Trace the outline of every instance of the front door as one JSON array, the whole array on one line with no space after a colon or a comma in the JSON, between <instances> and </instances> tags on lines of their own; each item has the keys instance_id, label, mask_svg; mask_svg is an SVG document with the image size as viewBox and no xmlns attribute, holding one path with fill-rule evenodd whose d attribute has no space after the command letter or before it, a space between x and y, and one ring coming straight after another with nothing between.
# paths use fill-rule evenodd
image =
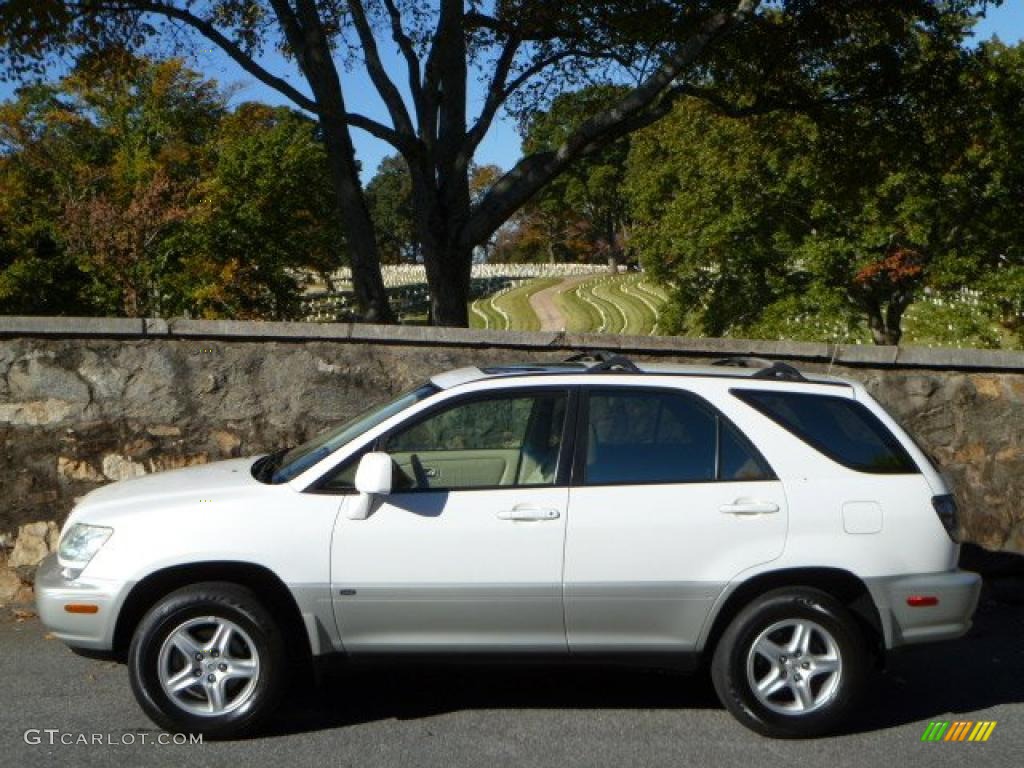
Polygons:
<instances>
[{"instance_id":1,"label":"front door","mask_svg":"<svg viewBox=\"0 0 1024 768\"><path fill-rule=\"evenodd\" d=\"M345 647L349 652L426 651L566 651L561 582L568 493L568 468L562 466L568 392L563 388L468 395L445 403L381 439L375 448L390 454L396 465L394 492L378 501L366 520L348 520L342 509L332 546L332 583L337 618Z\"/></svg>"},{"instance_id":2,"label":"front door","mask_svg":"<svg viewBox=\"0 0 1024 768\"><path fill-rule=\"evenodd\" d=\"M745 569L780 556L785 543L787 509L783 487L759 453L725 417L700 398L684 391L611 387L586 390L581 405L583 422L570 502L566 547L565 592L567 633L570 651L626 651L675 652L693 650L712 604L733 577Z\"/></svg>"}]
</instances>

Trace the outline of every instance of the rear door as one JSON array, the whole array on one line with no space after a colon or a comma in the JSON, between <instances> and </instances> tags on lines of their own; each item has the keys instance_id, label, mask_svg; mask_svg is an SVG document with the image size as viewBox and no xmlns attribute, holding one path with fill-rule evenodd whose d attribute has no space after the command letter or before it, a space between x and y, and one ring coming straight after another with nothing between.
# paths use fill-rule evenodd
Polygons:
<instances>
[{"instance_id":1,"label":"rear door","mask_svg":"<svg viewBox=\"0 0 1024 768\"><path fill-rule=\"evenodd\" d=\"M693 650L712 604L732 578L744 569L777 558L785 547L787 508L783 487L759 452L724 415L696 395L677 389L636 388L629 385L585 388L582 393L576 457L570 494L565 563L565 603L568 643L571 651L645 650L654 652Z\"/></svg>"}]
</instances>

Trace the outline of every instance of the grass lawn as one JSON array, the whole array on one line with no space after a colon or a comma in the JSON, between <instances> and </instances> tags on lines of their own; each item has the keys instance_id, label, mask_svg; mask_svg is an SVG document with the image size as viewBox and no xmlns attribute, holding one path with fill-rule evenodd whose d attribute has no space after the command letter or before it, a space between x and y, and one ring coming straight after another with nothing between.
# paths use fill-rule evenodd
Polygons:
<instances>
[{"instance_id":1,"label":"grass lawn","mask_svg":"<svg viewBox=\"0 0 1024 768\"><path fill-rule=\"evenodd\" d=\"M568 320L567 329L576 332L602 332L644 335L653 333L657 323L657 309L664 301L664 296L642 284L643 276L633 275L609 276L605 275L581 283L573 289L558 296L560 308Z\"/></svg>"},{"instance_id":2,"label":"grass lawn","mask_svg":"<svg viewBox=\"0 0 1024 768\"><path fill-rule=\"evenodd\" d=\"M657 326L657 309L667 299L663 291L645 282L642 275L629 274L617 276L600 275L556 294L555 301L566 320L566 330L570 332L599 332L644 335L653 333ZM502 293L477 299L470 306L470 327L480 328L538 331L541 323L529 303L530 297L537 292L561 282L561 278L538 278Z\"/></svg>"},{"instance_id":3,"label":"grass lawn","mask_svg":"<svg viewBox=\"0 0 1024 768\"><path fill-rule=\"evenodd\" d=\"M535 331L540 329L540 321L529 302L530 296L539 291L561 282L561 278L541 278L530 280L515 288L496 295L483 297L470 304L470 327L509 330Z\"/></svg>"}]
</instances>

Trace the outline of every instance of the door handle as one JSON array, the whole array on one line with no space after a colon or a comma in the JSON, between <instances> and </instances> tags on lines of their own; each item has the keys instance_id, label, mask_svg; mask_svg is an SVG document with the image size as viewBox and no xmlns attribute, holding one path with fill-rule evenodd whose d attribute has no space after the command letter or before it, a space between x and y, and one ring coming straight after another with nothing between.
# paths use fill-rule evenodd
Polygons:
<instances>
[{"instance_id":1,"label":"door handle","mask_svg":"<svg viewBox=\"0 0 1024 768\"><path fill-rule=\"evenodd\" d=\"M552 508L515 507L511 509L499 511L497 514L498 519L513 521L541 521L558 519L561 516L559 510Z\"/></svg>"},{"instance_id":2,"label":"door handle","mask_svg":"<svg viewBox=\"0 0 1024 768\"><path fill-rule=\"evenodd\" d=\"M734 503L721 506L719 510L723 513L744 516L777 513L780 509L779 505L772 502L738 499Z\"/></svg>"}]
</instances>

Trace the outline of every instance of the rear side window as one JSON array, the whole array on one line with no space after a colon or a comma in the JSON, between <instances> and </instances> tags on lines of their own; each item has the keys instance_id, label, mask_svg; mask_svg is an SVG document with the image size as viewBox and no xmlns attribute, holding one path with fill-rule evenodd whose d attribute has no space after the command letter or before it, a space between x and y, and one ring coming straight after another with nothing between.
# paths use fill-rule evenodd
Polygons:
<instances>
[{"instance_id":1,"label":"rear side window","mask_svg":"<svg viewBox=\"0 0 1024 768\"><path fill-rule=\"evenodd\" d=\"M587 399L587 419L585 439L584 483L589 485L626 484L691 483L725 481L752 481L775 479L771 469L748 441L724 417L698 398L676 392L617 389L592 389Z\"/></svg>"},{"instance_id":2,"label":"rear side window","mask_svg":"<svg viewBox=\"0 0 1024 768\"><path fill-rule=\"evenodd\" d=\"M818 394L734 389L732 393L826 456L847 467L861 472L879 474L911 474L919 471L909 454L880 420L863 404L851 399Z\"/></svg>"}]
</instances>

